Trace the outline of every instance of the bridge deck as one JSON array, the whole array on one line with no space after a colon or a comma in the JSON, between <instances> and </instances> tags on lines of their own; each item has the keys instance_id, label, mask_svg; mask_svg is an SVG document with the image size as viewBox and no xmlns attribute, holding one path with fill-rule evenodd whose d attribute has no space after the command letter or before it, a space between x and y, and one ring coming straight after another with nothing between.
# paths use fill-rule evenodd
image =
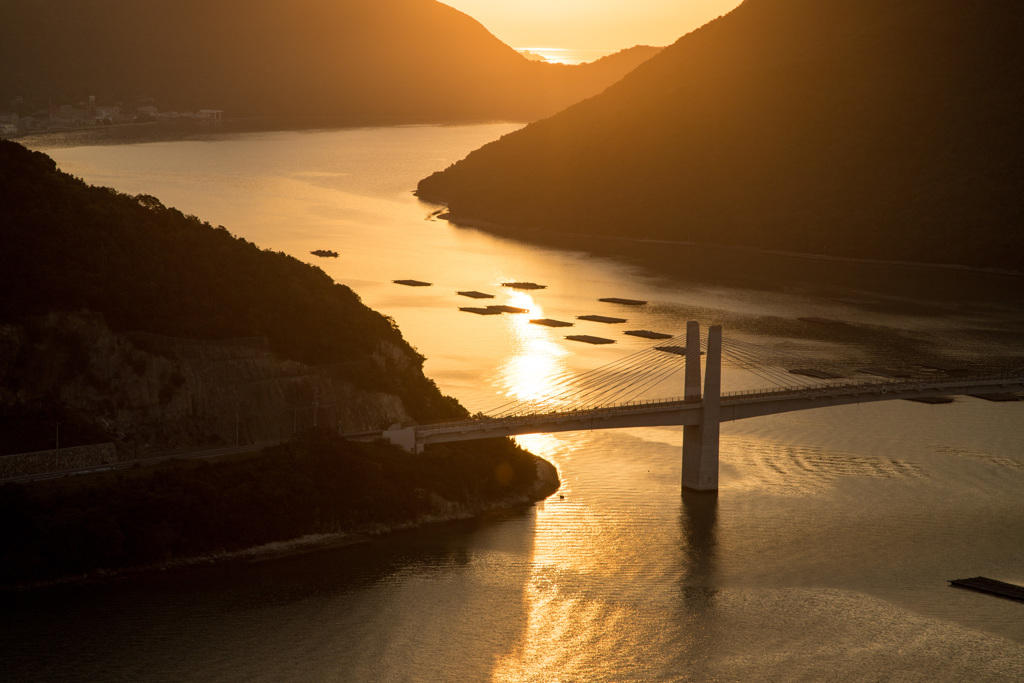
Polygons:
<instances>
[{"instance_id":1,"label":"bridge deck","mask_svg":"<svg viewBox=\"0 0 1024 683\"><path fill-rule=\"evenodd\" d=\"M420 444L533 433L644 426L656 426L700 424L703 403L701 399L670 398L626 403L600 407L480 418L462 421L426 424L415 427L416 442ZM856 403L957 394L989 393L997 386L1003 392L1024 390L1024 377L1000 375L950 379L939 381L905 380L880 380L855 384L831 383L810 387L722 393L720 401L720 420L727 421L800 410Z\"/></svg>"}]
</instances>

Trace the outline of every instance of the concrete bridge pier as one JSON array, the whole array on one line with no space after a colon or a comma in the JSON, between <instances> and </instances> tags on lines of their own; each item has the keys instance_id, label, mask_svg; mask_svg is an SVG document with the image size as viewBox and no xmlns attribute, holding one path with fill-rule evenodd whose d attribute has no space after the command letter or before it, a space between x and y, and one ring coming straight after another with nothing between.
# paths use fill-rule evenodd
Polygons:
<instances>
[{"instance_id":1,"label":"concrete bridge pier","mask_svg":"<svg viewBox=\"0 0 1024 683\"><path fill-rule=\"evenodd\" d=\"M704 389L702 398L700 383L700 330L698 321L689 321L687 327L685 382L685 400L702 399L699 424L684 426L681 481L683 490L706 491L717 491L719 475L719 454L722 336L722 326L709 327L705 366Z\"/></svg>"}]
</instances>

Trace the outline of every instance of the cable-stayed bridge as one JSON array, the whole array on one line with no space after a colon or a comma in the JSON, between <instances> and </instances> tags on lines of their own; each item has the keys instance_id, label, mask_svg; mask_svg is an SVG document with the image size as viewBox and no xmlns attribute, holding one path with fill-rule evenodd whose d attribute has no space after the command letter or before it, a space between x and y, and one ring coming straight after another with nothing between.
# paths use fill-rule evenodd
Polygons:
<instances>
[{"instance_id":1,"label":"cable-stayed bridge","mask_svg":"<svg viewBox=\"0 0 1024 683\"><path fill-rule=\"evenodd\" d=\"M810 359L734 340L723 340L721 326L712 326L702 340L698 322L690 321L685 335L670 339L596 369L555 382L544 394L515 401L467 420L393 428L378 434L415 453L426 444L550 432L676 425L683 426L682 485L685 489L709 491L718 489L719 427L721 422L815 408L898 399L930 400L951 395L1001 395L1024 390L1024 367L1007 373L979 375L943 374L941 366L926 374L868 368L851 369L833 362ZM722 392L722 361L745 370L769 383L768 389ZM643 394L682 370L684 374L684 393L677 398L643 399ZM705 359L702 379L701 356Z\"/></svg>"}]
</instances>

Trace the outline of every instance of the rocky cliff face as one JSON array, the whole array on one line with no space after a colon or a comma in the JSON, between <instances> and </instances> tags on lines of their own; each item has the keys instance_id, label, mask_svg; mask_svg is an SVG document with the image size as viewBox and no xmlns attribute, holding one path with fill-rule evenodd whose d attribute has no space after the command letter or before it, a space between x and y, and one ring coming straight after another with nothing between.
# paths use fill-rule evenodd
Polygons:
<instances>
[{"instance_id":1,"label":"rocky cliff face","mask_svg":"<svg viewBox=\"0 0 1024 683\"><path fill-rule=\"evenodd\" d=\"M124 449L136 452L283 440L315 424L337 427L346 432L377 429L412 420L398 395L361 388L360 377L419 366L406 350L382 342L370 360L317 367L275 357L262 337L211 341L174 338L145 333L118 334L111 331L99 313L53 313L26 323L0 326L0 408L8 413L44 409L59 411L91 426Z\"/></svg>"}]
</instances>

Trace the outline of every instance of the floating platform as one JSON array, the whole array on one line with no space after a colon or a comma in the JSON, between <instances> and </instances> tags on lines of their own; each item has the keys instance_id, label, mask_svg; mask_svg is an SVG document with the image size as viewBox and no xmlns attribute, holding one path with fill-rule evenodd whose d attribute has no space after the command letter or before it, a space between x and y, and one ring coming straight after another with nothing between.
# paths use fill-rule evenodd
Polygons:
<instances>
[{"instance_id":1,"label":"floating platform","mask_svg":"<svg viewBox=\"0 0 1024 683\"><path fill-rule=\"evenodd\" d=\"M859 368L858 371L864 373L890 379L906 379L912 377L912 373L907 371L882 368Z\"/></svg>"},{"instance_id":2,"label":"floating platform","mask_svg":"<svg viewBox=\"0 0 1024 683\"><path fill-rule=\"evenodd\" d=\"M589 335L570 335L565 337L567 339L596 345L611 344L615 343L615 340Z\"/></svg>"},{"instance_id":3,"label":"floating platform","mask_svg":"<svg viewBox=\"0 0 1024 683\"><path fill-rule=\"evenodd\" d=\"M917 363L917 366L923 368L951 374L956 373L963 373L968 371L968 369L964 367L935 361Z\"/></svg>"},{"instance_id":4,"label":"floating platform","mask_svg":"<svg viewBox=\"0 0 1024 683\"><path fill-rule=\"evenodd\" d=\"M547 285L542 285L531 282L510 282L506 283L502 283L502 286L515 289L528 290L534 290L545 289Z\"/></svg>"},{"instance_id":5,"label":"floating platform","mask_svg":"<svg viewBox=\"0 0 1024 683\"><path fill-rule=\"evenodd\" d=\"M935 397L916 397L904 399L905 400L927 404L932 405L949 404L954 402L953 397L940 396Z\"/></svg>"},{"instance_id":6,"label":"floating platform","mask_svg":"<svg viewBox=\"0 0 1024 683\"><path fill-rule=\"evenodd\" d=\"M670 345L668 346L663 346L655 347L655 349L661 351L678 355L685 357L686 353L686 346L678 346Z\"/></svg>"},{"instance_id":7,"label":"floating platform","mask_svg":"<svg viewBox=\"0 0 1024 683\"><path fill-rule=\"evenodd\" d=\"M500 315L502 311L493 310L489 308L475 307L460 307L459 310L461 311L468 312L480 315Z\"/></svg>"},{"instance_id":8,"label":"floating platform","mask_svg":"<svg viewBox=\"0 0 1024 683\"><path fill-rule=\"evenodd\" d=\"M1010 402L1021 401L1022 397L1013 393L986 393L982 394L970 394L974 397L993 402Z\"/></svg>"},{"instance_id":9,"label":"floating platform","mask_svg":"<svg viewBox=\"0 0 1024 683\"><path fill-rule=\"evenodd\" d=\"M566 327L573 326L573 323L569 322L545 318L539 319L532 319L528 321L531 323L551 327Z\"/></svg>"},{"instance_id":10,"label":"floating platform","mask_svg":"<svg viewBox=\"0 0 1024 683\"><path fill-rule=\"evenodd\" d=\"M585 315L583 316L577 316L577 319L587 321L611 324L623 323L627 321L626 319L599 315Z\"/></svg>"},{"instance_id":11,"label":"floating platform","mask_svg":"<svg viewBox=\"0 0 1024 683\"><path fill-rule=\"evenodd\" d=\"M959 579L949 580L950 584L956 587L960 587L987 593L1020 601L1024 601L1024 586L1017 585L979 576L965 579Z\"/></svg>"},{"instance_id":12,"label":"floating platform","mask_svg":"<svg viewBox=\"0 0 1024 683\"><path fill-rule=\"evenodd\" d=\"M667 339L672 338L673 335L662 333L646 330L630 330L624 332L624 334L653 340L662 339Z\"/></svg>"},{"instance_id":13,"label":"floating platform","mask_svg":"<svg viewBox=\"0 0 1024 683\"><path fill-rule=\"evenodd\" d=\"M634 306L638 306L647 304L647 301L624 298L612 297L602 298L598 299L598 301L602 302Z\"/></svg>"},{"instance_id":14,"label":"floating platform","mask_svg":"<svg viewBox=\"0 0 1024 683\"><path fill-rule=\"evenodd\" d=\"M528 309L507 305L489 305L486 309L499 313L507 313L518 314L529 313Z\"/></svg>"},{"instance_id":15,"label":"floating platform","mask_svg":"<svg viewBox=\"0 0 1024 683\"><path fill-rule=\"evenodd\" d=\"M407 279L401 280L393 280L392 283L413 287L420 287L431 286L432 283L422 281Z\"/></svg>"},{"instance_id":16,"label":"floating platform","mask_svg":"<svg viewBox=\"0 0 1024 683\"><path fill-rule=\"evenodd\" d=\"M458 291L457 294L463 296L475 299L493 299L495 295L485 293L473 290L474 291Z\"/></svg>"},{"instance_id":17,"label":"floating platform","mask_svg":"<svg viewBox=\"0 0 1024 683\"><path fill-rule=\"evenodd\" d=\"M846 324L844 321L821 317L811 316L806 317L799 317L798 320L817 324L828 325L842 325Z\"/></svg>"},{"instance_id":18,"label":"floating platform","mask_svg":"<svg viewBox=\"0 0 1024 683\"><path fill-rule=\"evenodd\" d=\"M839 379L843 378L843 375L827 371L813 368L797 368L787 370L792 374L800 375L818 379Z\"/></svg>"}]
</instances>

